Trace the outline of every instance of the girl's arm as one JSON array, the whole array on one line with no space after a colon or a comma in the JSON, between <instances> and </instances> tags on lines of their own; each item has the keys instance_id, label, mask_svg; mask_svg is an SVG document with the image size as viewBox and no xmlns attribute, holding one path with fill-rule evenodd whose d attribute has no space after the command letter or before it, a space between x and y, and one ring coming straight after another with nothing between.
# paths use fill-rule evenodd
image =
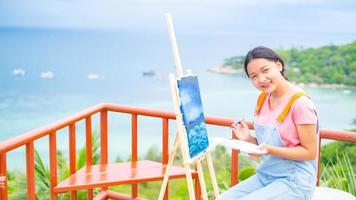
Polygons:
<instances>
[{"instance_id":1,"label":"girl's arm","mask_svg":"<svg viewBox=\"0 0 356 200\"><path fill-rule=\"evenodd\" d=\"M268 154L269 154L292 160L312 160L316 159L317 153L317 145L316 125L314 124L298 124L297 126L296 124L298 134L301 144L295 147L279 147L271 146L267 144L261 144L261 147L267 150Z\"/></svg>"}]
</instances>

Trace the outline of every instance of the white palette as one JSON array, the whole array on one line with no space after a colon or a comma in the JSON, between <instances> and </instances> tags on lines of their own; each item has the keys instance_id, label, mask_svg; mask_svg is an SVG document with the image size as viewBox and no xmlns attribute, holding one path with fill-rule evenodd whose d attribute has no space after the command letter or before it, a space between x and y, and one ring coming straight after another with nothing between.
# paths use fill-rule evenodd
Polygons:
<instances>
[{"instance_id":1,"label":"white palette","mask_svg":"<svg viewBox=\"0 0 356 200\"><path fill-rule=\"evenodd\" d=\"M262 154L266 154L267 152L266 150L262 149L257 145L247 142L239 140L222 138L220 137L215 137L211 139L211 143L214 145L220 144L228 147L234 149L239 150L246 153L253 153Z\"/></svg>"}]
</instances>

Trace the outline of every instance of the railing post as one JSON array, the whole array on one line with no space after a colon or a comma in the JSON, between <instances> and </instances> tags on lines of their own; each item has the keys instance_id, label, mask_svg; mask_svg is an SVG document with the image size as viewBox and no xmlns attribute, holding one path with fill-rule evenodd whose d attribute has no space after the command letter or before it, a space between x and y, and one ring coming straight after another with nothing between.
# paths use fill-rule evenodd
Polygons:
<instances>
[{"instance_id":1,"label":"railing post","mask_svg":"<svg viewBox=\"0 0 356 200\"><path fill-rule=\"evenodd\" d=\"M108 113L107 110L103 110L101 111L100 112L100 164L107 164L108 162L108 115L107 117ZM103 192L104 191L108 189L107 187L102 187Z\"/></svg>"},{"instance_id":2,"label":"railing post","mask_svg":"<svg viewBox=\"0 0 356 200\"><path fill-rule=\"evenodd\" d=\"M86 165L88 166L93 164L92 152L92 129L91 116L90 116L85 119L86 129Z\"/></svg>"},{"instance_id":3,"label":"railing post","mask_svg":"<svg viewBox=\"0 0 356 200\"><path fill-rule=\"evenodd\" d=\"M2 153L1 155L0 153L0 199L3 200L8 200L8 195L7 178L7 166L6 157L6 153Z\"/></svg>"},{"instance_id":4,"label":"railing post","mask_svg":"<svg viewBox=\"0 0 356 200\"><path fill-rule=\"evenodd\" d=\"M91 116L90 116L85 119L86 131L86 166L88 166L92 165L92 131ZM88 190L87 191L87 199L92 200L93 198L93 191L94 190L90 189Z\"/></svg>"},{"instance_id":5,"label":"railing post","mask_svg":"<svg viewBox=\"0 0 356 200\"><path fill-rule=\"evenodd\" d=\"M201 192L202 194L199 178L198 174L194 179L195 179L195 198L198 200L202 199L201 198ZM197 168L195 164L195 169L197 172Z\"/></svg>"},{"instance_id":6,"label":"railing post","mask_svg":"<svg viewBox=\"0 0 356 200\"><path fill-rule=\"evenodd\" d=\"M138 118L136 114L132 114L131 117L131 122L132 140L131 149L132 155L132 159L131 163L135 165L137 160L138 154L137 138L138 126ZM137 184L132 184L131 187L131 194L132 198L136 198L138 195L138 188Z\"/></svg>"},{"instance_id":7,"label":"railing post","mask_svg":"<svg viewBox=\"0 0 356 200\"><path fill-rule=\"evenodd\" d=\"M318 166L317 171L317 181L316 186L319 186L320 182L320 164L321 156L320 158L321 152L321 137L319 136L318 151L318 158L317 163L318 161L317 166Z\"/></svg>"},{"instance_id":8,"label":"railing post","mask_svg":"<svg viewBox=\"0 0 356 200\"><path fill-rule=\"evenodd\" d=\"M75 123L73 123L69 125L69 171L70 175L74 174L76 171L76 127ZM77 198L77 192L75 191L71 191L70 194L70 196L72 200L76 200Z\"/></svg>"},{"instance_id":9,"label":"railing post","mask_svg":"<svg viewBox=\"0 0 356 200\"><path fill-rule=\"evenodd\" d=\"M50 169L50 199L53 200L57 200L58 198L57 194L54 192L54 188L57 184L57 157L56 138L56 132L52 132L54 133L50 133L49 138L49 151Z\"/></svg>"},{"instance_id":10,"label":"railing post","mask_svg":"<svg viewBox=\"0 0 356 200\"><path fill-rule=\"evenodd\" d=\"M167 118L163 118L162 121L163 122L162 127L162 162L163 164L167 164L169 159L169 122Z\"/></svg>"},{"instance_id":11,"label":"railing post","mask_svg":"<svg viewBox=\"0 0 356 200\"><path fill-rule=\"evenodd\" d=\"M100 160L100 164L107 164L108 160L108 124L107 126L108 121L107 112L108 111L104 110L100 112L100 150L101 155Z\"/></svg>"},{"instance_id":12,"label":"railing post","mask_svg":"<svg viewBox=\"0 0 356 200\"><path fill-rule=\"evenodd\" d=\"M27 199L30 200L35 200L35 175L34 148L34 144L32 140L31 142L27 143L26 146L26 167L27 185Z\"/></svg>"},{"instance_id":13,"label":"railing post","mask_svg":"<svg viewBox=\"0 0 356 200\"><path fill-rule=\"evenodd\" d=\"M234 150L233 148L231 156L231 186L232 186L238 183L238 150ZM237 138L233 132L232 135L232 139L237 139Z\"/></svg>"},{"instance_id":14,"label":"railing post","mask_svg":"<svg viewBox=\"0 0 356 200\"><path fill-rule=\"evenodd\" d=\"M165 165L168 163L169 157L169 121L167 118L163 118L162 121L162 164ZM167 200L168 198L168 192L169 194L168 188L168 184L170 183L167 183L166 192L165 190L164 200Z\"/></svg>"}]
</instances>

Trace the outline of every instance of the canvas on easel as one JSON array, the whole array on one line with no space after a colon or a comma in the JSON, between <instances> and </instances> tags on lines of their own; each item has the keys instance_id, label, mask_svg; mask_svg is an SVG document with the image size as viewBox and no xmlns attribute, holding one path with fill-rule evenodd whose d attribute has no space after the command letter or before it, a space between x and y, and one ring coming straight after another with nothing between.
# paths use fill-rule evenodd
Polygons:
<instances>
[{"instance_id":1,"label":"canvas on easel","mask_svg":"<svg viewBox=\"0 0 356 200\"><path fill-rule=\"evenodd\" d=\"M182 114L182 118L185 129L188 145L190 159L198 158L201 154L205 153L209 146L209 141L205 121L201 99L198 80L197 76L188 76L184 77L177 81L180 103L180 111Z\"/></svg>"},{"instance_id":2,"label":"canvas on easel","mask_svg":"<svg viewBox=\"0 0 356 200\"><path fill-rule=\"evenodd\" d=\"M188 187L189 197L190 200L194 200L195 198L194 189L190 165L194 163L197 169L198 176L203 199L208 200L201 161L206 160L208 167L214 192L215 199L219 194L217 183L211 157L209 150L209 140L206 128L197 76L195 76L189 71L184 75L182 69L174 32L172 20L170 14L166 14L166 19L174 57L176 65L176 76L170 74L169 78L177 125L177 131L175 136L173 148L170 154L169 160L166 169L158 200L162 200L168 183L169 171L173 164L175 154L178 148L181 149Z\"/></svg>"}]
</instances>

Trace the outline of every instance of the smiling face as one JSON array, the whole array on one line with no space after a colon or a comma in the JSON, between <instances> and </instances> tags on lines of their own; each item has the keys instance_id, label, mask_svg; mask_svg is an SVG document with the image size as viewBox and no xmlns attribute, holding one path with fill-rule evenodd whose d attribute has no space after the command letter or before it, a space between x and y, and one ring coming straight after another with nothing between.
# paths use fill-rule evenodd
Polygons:
<instances>
[{"instance_id":1,"label":"smiling face","mask_svg":"<svg viewBox=\"0 0 356 200\"><path fill-rule=\"evenodd\" d=\"M282 84L285 80L281 72L283 68L282 64L280 62L276 62L272 61L262 58L255 58L257 59L253 59L248 63L247 68L247 72L250 79L254 86L258 89L267 93L273 93L278 87L278 86Z\"/></svg>"}]
</instances>

